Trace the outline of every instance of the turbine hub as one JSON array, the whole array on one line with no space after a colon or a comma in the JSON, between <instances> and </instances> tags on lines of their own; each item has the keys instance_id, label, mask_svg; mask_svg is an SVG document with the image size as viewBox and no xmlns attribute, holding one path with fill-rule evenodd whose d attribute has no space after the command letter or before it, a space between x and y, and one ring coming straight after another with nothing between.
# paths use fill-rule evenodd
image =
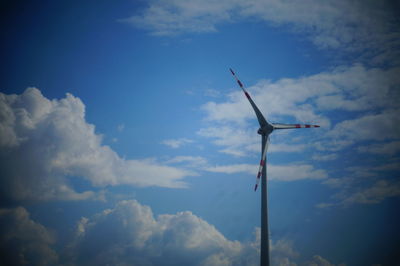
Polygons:
<instances>
[{"instance_id":1,"label":"turbine hub","mask_svg":"<svg viewBox=\"0 0 400 266\"><path fill-rule=\"evenodd\" d=\"M273 128L274 130L273 125L272 127L269 123L268 125L266 125L262 127L259 128L257 132L258 134L263 135L269 135L271 132L272 134Z\"/></svg>"}]
</instances>

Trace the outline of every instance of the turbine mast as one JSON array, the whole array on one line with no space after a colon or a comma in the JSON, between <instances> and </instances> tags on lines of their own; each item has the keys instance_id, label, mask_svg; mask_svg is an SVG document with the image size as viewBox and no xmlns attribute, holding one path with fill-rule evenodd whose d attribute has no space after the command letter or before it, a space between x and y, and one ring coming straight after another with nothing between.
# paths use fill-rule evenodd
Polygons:
<instances>
[{"instance_id":1,"label":"turbine mast","mask_svg":"<svg viewBox=\"0 0 400 266\"><path fill-rule=\"evenodd\" d=\"M261 184L261 239L260 262L260 266L270 266L269 249L269 238L268 215L268 208L267 185L267 179L266 168L267 167L263 167L262 171ZM261 153L263 153L263 147L267 146L268 135L261 135L262 139L262 146ZM265 166L267 159L265 156Z\"/></svg>"}]
</instances>

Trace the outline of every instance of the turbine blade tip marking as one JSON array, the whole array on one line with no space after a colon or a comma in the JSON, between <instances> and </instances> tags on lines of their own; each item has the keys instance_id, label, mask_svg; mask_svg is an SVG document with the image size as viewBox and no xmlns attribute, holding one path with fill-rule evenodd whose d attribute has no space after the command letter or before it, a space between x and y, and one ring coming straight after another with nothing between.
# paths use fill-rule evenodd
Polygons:
<instances>
[{"instance_id":1,"label":"turbine blade tip marking","mask_svg":"<svg viewBox=\"0 0 400 266\"><path fill-rule=\"evenodd\" d=\"M254 190L255 192L257 189L258 185L256 183Z\"/></svg>"},{"instance_id":2,"label":"turbine blade tip marking","mask_svg":"<svg viewBox=\"0 0 400 266\"><path fill-rule=\"evenodd\" d=\"M234 75L235 75L234 71L230 68L229 69L233 76Z\"/></svg>"}]
</instances>

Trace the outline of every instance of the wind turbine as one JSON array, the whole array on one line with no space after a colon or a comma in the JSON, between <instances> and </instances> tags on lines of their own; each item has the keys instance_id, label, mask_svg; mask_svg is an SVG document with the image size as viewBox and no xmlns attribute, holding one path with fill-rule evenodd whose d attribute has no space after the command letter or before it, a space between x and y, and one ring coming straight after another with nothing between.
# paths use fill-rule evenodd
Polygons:
<instances>
[{"instance_id":1,"label":"wind turbine","mask_svg":"<svg viewBox=\"0 0 400 266\"><path fill-rule=\"evenodd\" d=\"M266 153L268 148L269 142L269 135L276 129L310 128L315 128L319 127L318 125L294 124L268 123L254 102L251 98L249 94L245 89L243 83L239 80L234 71L230 69L231 72L240 87L249 101L256 114L260 127L257 132L257 133L261 135L262 140L261 151L261 158L258 172L254 189L256 192L261 176L261 241L260 264L262 266L269 266L270 259L269 258L269 250L268 227L267 192L266 157Z\"/></svg>"}]
</instances>

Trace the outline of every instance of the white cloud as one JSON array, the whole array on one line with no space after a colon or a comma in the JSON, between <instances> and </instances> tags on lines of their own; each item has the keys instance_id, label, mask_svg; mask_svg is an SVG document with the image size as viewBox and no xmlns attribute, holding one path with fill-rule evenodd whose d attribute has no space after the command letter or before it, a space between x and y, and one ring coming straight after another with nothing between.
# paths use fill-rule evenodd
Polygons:
<instances>
[{"instance_id":1,"label":"white cloud","mask_svg":"<svg viewBox=\"0 0 400 266\"><path fill-rule=\"evenodd\" d=\"M312 122L320 125L325 128L329 128L330 122L328 118L320 114L321 111L334 110L360 111L381 108L398 108L400 99L397 90L400 80L400 68L394 68L386 70L374 69L368 69L361 65L357 64L350 67L339 67L329 72L325 72L306 77L294 79L281 79L275 82L267 81L261 81L247 89L260 109L271 122L281 122L283 121L274 121L283 116L293 117L300 122ZM207 120L221 122L234 122L240 125L245 121L254 118L254 112L241 91L238 90L228 95L228 100L220 103L208 102L201 108L206 112Z\"/></svg>"},{"instance_id":2,"label":"white cloud","mask_svg":"<svg viewBox=\"0 0 400 266\"><path fill-rule=\"evenodd\" d=\"M150 207L142 205L135 200L119 202L114 208L105 210L89 218L83 217L77 224L73 241L66 247L64 259L67 263L78 265L201 265L205 266L220 265L259 265L260 233L260 228L256 228L254 241L248 242L231 241L224 237L216 228L192 213L187 211L174 214L163 214L155 218ZM271 262L275 265L297 265L295 261L300 255L293 247L293 242L287 239L279 239L275 241L270 240L270 250Z\"/></svg>"},{"instance_id":3,"label":"white cloud","mask_svg":"<svg viewBox=\"0 0 400 266\"><path fill-rule=\"evenodd\" d=\"M247 164L236 164L232 165L227 165L208 167L204 169L207 171L217 173L233 174L237 173L241 173L256 174L257 169L258 171L257 165Z\"/></svg>"},{"instance_id":4,"label":"white cloud","mask_svg":"<svg viewBox=\"0 0 400 266\"><path fill-rule=\"evenodd\" d=\"M34 88L28 88L22 95L10 95L0 94L0 154L3 158L0 164L0 169L4 177L0 188L2 200L49 200L53 199L70 200L79 200L97 197L92 191L78 193L69 185L67 177L83 178L91 182L95 186L101 187L109 185L126 184L140 186L185 187L185 183L181 181L184 177L196 174L190 171L165 165L154 159L126 160L120 157L108 146L102 144L102 137L95 133L95 127L85 121L85 107L81 100L68 93L66 98L58 100L49 100L43 96L39 90Z\"/></svg>"},{"instance_id":5,"label":"white cloud","mask_svg":"<svg viewBox=\"0 0 400 266\"><path fill-rule=\"evenodd\" d=\"M260 228L256 228L254 241L248 242L231 241L224 237L216 228L199 217L188 211L175 214L165 214L155 217L150 207L141 204L135 200L126 200L118 202L114 208L104 210L89 218L83 217L78 221L70 242L64 247L59 256L51 247L56 244L54 235L45 227L31 219L28 212L22 207L11 209L0 209L0 248L2 252L0 263L6 265L120 265L202 265L206 266L219 265L259 265L260 233ZM276 265L298 265L293 261L301 255L293 248L293 242L287 239L280 239L275 241L270 240L270 247L271 261Z\"/></svg>"},{"instance_id":6,"label":"white cloud","mask_svg":"<svg viewBox=\"0 0 400 266\"><path fill-rule=\"evenodd\" d=\"M299 165L271 165L268 169L268 173L269 179L273 180L284 181L293 181L307 179L324 179L328 177L328 175L325 170L321 169L315 169L312 165L304 164Z\"/></svg>"},{"instance_id":7,"label":"white cloud","mask_svg":"<svg viewBox=\"0 0 400 266\"><path fill-rule=\"evenodd\" d=\"M244 156L248 154L248 151L252 151L254 149L254 145L257 144L259 147L260 137L255 134L256 131L251 130L237 127L237 128L232 127L228 126L224 126L218 127L212 127L200 129L197 134L204 137L216 139L212 142L217 145L224 147L220 152L237 156Z\"/></svg>"},{"instance_id":8,"label":"white cloud","mask_svg":"<svg viewBox=\"0 0 400 266\"><path fill-rule=\"evenodd\" d=\"M307 145L303 144L296 144L280 143L276 144L274 143L270 143L268 148L268 152L270 153L279 152L300 152L304 151L307 147ZM260 147L257 148L260 149ZM259 144L258 146L260 146Z\"/></svg>"},{"instance_id":9,"label":"white cloud","mask_svg":"<svg viewBox=\"0 0 400 266\"><path fill-rule=\"evenodd\" d=\"M311 165L306 164L292 165L271 165L267 164L267 175L269 180L284 181L292 181L310 179L324 179L328 177L326 171L322 169L316 169ZM256 176L258 169L258 165L244 164L235 164L233 165L228 165L209 167L205 168L205 170L210 172L230 174L239 173L245 173Z\"/></svg>"},{"instance_id":10,"label":"white cloud","mask_svg":"<svg viewBox=\"0 0 400 266\"><path fill-rule=\"evenodd\" d=\"M221 95L220 91L213 89L206 89L204 93L204 95L209 97L216 98L220 97Z\"/></svg>"},{"instance_id":11,"label":"white cloud","mask_svg":"<svg viewBox=\"0 0 400 266\"><path fill-rule=\"evenodd\" d=\"M397 139L400 135L400 122L399 111L392 110L372 115L365 115L359 118L350 120L346 120L337 124L327 135L329 137L333 137L337 139L346 139L350 141L372 140L376 140L380 141L384 140Z\"/></svg>"},{"instance_id":12,"label":"white cloud","mask_svg":"<svg viewBox=\"0 0 400 266\"><path fill-rule=\"evenodd\" d=\"M297 1L263 1L253 0L243 11L244 14L257 17L267 22L277 25L290 25L296 31L309 33L311 39L317 46L333 48L344 48L352 50L359 50L366 47L373 47L381 45L385 42L393 42L397 39L389 34L394 31L397 36L398 30L392 27L396 25L393 20L395 13L391 11L391 6L384 2L371 2L365 3L365 1L317 1L311 0L299 2Z\"/></svg>"},{"instance_id":13,"label":"white cloud","mask_svg":"<svg viewBox=\"0 0 400 266\"><path fill-rule=\"evenodd\" d=\"M293 32L306 33L315 45L325 48L342 48L352 51L361 51L366 48L374 48L375 52L371 54L376 62L386 60L395 54L397 50L399 31L395 18L396 14L389 3L384 1L377 2L371 1L367 3L363 1L320 1L314 0L300 1L287 1L269 0L265 1L255 0L238 0L206 1L194 0L184 1L174 0L170 1L162 0L149 2L147 7L131 17L120 20L149 31L154 35L163 36L169 36L193 32L197 33L217 31L217 26L226 23L233 23L255 18L265 22L271 26L289 26ZM388 49L391 53L387 53Z\"/></svg>"},{"instance_id":14,"label":"white cloud","mask_svg":"<svg viewBox=\"0 0 400 266\"><path fill-rule=\"evenodd\" d=\"M121 20L132 24L139 28L143 28L152 32L152 34L162 36L175 35L183 33L192 32L198 33L205 32L212 32L216 31L215 24L223 21L230 20L229 10L226 9L228 2L226 1L218 1L218 2L209 0L203 1L178 1L180 0L162 1L154 1L150 2L148 8L144 9L141 14L132 16L129 18Z\"/></svg>"},{"instance_id":15,"label":"white cloud","mask_svg":"<svg viewBox=\"0 0 400 266\"><path fill-rule=\"evenodd\" d=\"M26 209L21 207L10 209L0 209L0 248L1 252L0 261L0 265L56 265L58 259L58 255L51 247L55 242L55 238L46 228L32 220Z\"/></svg>"},{"instance_id":16,"label":"white cloud","mask_svg":"<svg viewBox=\"0 0 400 266\"><path fill-rule=\"evenodd\" d=\"M293 79L282 79L275 82L267 81L260 81L254 86L248 88L252 97L266 117L272 122L294 122L320 124L321 128L313 130L309 134L319 135L318 140L313 143L304 143L305 139L301 139L302 143L291 138L286 138L285 142L279 143L283 138L272 141L270 152L279 151L296 152L311 146L320 150L338 151L356 142L364 140L378 140L398 138L400 130L399 126L400 100L398 92L400 81L400 68L391 68L383 70L373 68L369 69L359 64L348 67L339 67L329 72L325 72L310 76ZM259 151L259 137L255 134L256 128L249 130L248 122L255 121L254 112L246 99L239 90L228 95L226 100L218 103L210 101L201 107L205 112L207 122L212 123L210 127L199 130L198 135L214 139L213 143L224 148L220 152L241 156ZM369 111L358 118L338 121L334 128L330 130L331 122L328 116L338 111L347 112ZM295 130L278 133L291 134L296 134ZM287 139L292 139L291 143L287 143Z\"/></svg>"},{"instance_id":17,"label":"white cloud","mask_svg":"<svg viewBox=\"0 0 400 266\"><path fill-rule=\"evenodd\" d=\"M371 144L367 146L362 146L358 147L358 151L361 153L370 153L382 155L393 155L400 152L400 141L391 141L393 142Z\"/></svg>"},{"instance_id":18,"label":"white cloud","mask_svg":"<svg viewBox=\"0 0 400 266\"><path fill-rule=\"evenodd\" d=\"M333 196L331 196L332 201L318 204L315 207L322 208L326 208L336 206L350 206L356 204L377 204L388 198L400 196L400 182L393 179L382 178L383 175L392 175L394 172L396 175L400 168L399 162L392 162L374 166L358 166L348 167L344 169L347 173L347 175L343 177L329 178L321 183L338 190Z\"/></svg>"},{"instance_id":19,"label":"white cloud","mask_svg":"<svg viewBox=\"0 0 400 266\"><path fill-rule=\"evenodd\" d=\"M391 197L400 196L400 182L396 182L385 180L379 180L374 184L370 187L361 190L343 199L340 204L347 206L354 204L376 204L381 202L387 198Z\"/></svg>"},{"instance_id":20,"label":"white cloud","mask_svg":"<svg viewBox=\"0 0 400 266\"><path fill-rule=\"evenodd\" d=\"M272 254L271 259L272 264L275 265L298 265L293 261L291 261L301 255L294 249L292 241L285 239L281 239L274 242L270 240L270 253Z\"/></svg>"},{"instance_id":21,"label":"white cloud","mask_svg":"<svg viewBox=\"0 0 400 266\"><path fill-rule=\"evenodd\" d=\"M166 161L167 164L183 164L189 167L197 167L195 168L201 167L207 165L207 161L204 157L198 156L176 156Z\"/></svg>"},{"instance_id":22,"label":"white cloud","mask_svg":"<svg viewBox=\"0 0 400 266\"><path fill-rule=\"evenodd\" d=\"M258 265L258 251L256 246L228 240L210 224L190 212L181 212L174 215L167 214L154 217L150 208L133 201L120 201L115 208L103 211L92 218L84 218L77 224L76 238L70 245L67 252L69 261L76 264L105 265L186 265L222 265Z\"/></svg>"},{"instance_id":23,"label":"white cloud","mask_svg":"<svg viewBox=\"0 0 400 266\"><path fill-rule=\"evenodd\" d=\"M338 155L335 153L331 153L333 154L317 154L312 157L313 160L320 161L329 161L337 159Z\"/></svg>"},{"instance_id":24,"label":"white cloud","mask_svg":"<svg viewBox=\"0 0 400 266\"><path fill-rule=\"evenodd\" d=\"M335 264L330 263L328 260L318 255L314 255L312 259L306 263L306 265L311 266L335 266ZM345 264L341 263L342 264L338 264L338 266L345 266Z\"/></svg>"},{"instance_id":25,"label":"white cloud","mask_svg":"<svg viewBox=\"0 0 400 266\"><path fill-rule=\"evenodd\" d=\"M261 140L260 136L256 134L257 129L246 129L242 126L233 127L233 126L222 125L213 127L203 128L198 131L197 134L203 137L212 138L215 145L223 147L219 152L239 157L259 153L261 149ZM293 143L279 143L271 142L268 149L268 153L289 152L300 152L306 149L308 145Z\"/></svg>"},{"instance_id":26,"label":"white cloud","mask_svg":"<svg viewBox=\"0 0 400 266\"><path fill-rule=\"evenodd\" d=\"M122 132L125 128L125 124L119 124L117 127L117 131Z\"/></svg>"},{"instance_id":27,"label":"white cloud","mask_svg":"<svg viewBox=\"0 0 400 266\"><path fill-rule=\"evenodd\" d=\"M192 143L193 143L193 140L188 139L184 138L179 138L181 139L170 139L162 141L162 145L163 144L170 147L175 149L187 144Z\"/></svg>"}]
</instances>

